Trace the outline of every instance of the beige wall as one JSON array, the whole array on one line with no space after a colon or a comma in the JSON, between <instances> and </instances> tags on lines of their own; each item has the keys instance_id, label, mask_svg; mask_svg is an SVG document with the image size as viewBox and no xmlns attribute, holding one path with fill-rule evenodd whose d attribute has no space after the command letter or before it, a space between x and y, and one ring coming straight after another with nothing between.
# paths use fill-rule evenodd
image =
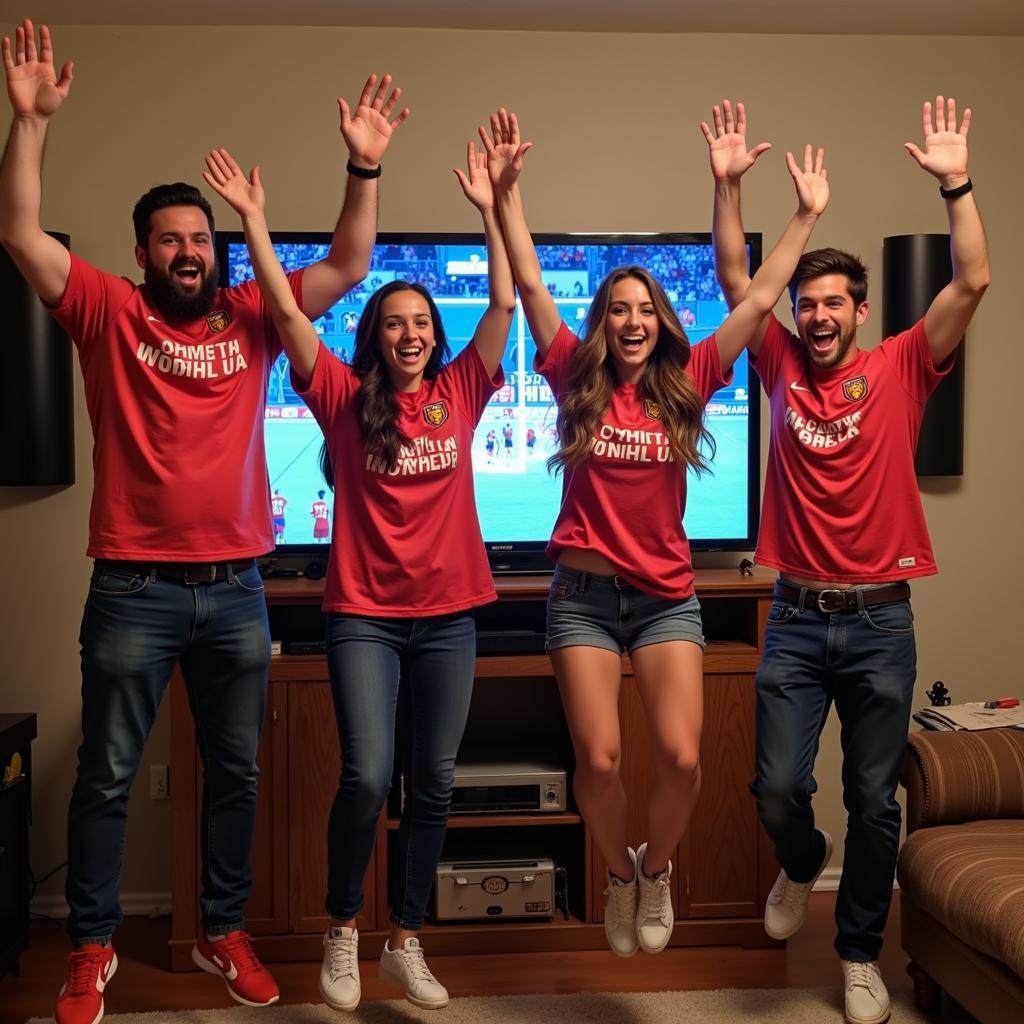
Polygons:
<instances>
[{"instance_id":1,"label":"beige wall","mask_svg":"<svg viewBox=\"0 0 1024 1024\"><path fill-rule=\"evenodd\" d=\"M794 205L782 153L809 140L826 146L835 198L813 244L839 244L862 254L874 271L873 308L861 339L871 346L879 339L882 236L945 229L944 210L933 183L902 150L903 141L920 139L920 101L943 90L974 106L971 169L990 235L994 283L970 330L967 390L966 476L957 481L925 484L925 505L943 575L915 586L920 656L919 705L931 680L943 678L959 701L1021 691L1007 645L1019 607L1015 560L1021 497L1020 437L1010 429L1023 372L1014 291L1021 233L1018 112L1024 44L1021 38L679 36L391 31L367 29L55 28L59 58L78 62L72 97L54 124L46 160L44 225L71 233L75 251L113 271L134 274L130 210L134 199L155 182L198 178L204 151L225 144L245 163L261 162L273 228L307 230L331 227L342 194L345 151L337 133L334 97L340 89L351 99L368 70L392 70L414 111L383 164L381 229L478 229L451 173L476 125L499 103L514 105L534 143L524 190L535 231L708 229L711 191L699 121L723 95L746 100L752 120L751 140L776 144L747 182L746 224L773 242ZM90 565L83 556L91 481L90 436L80 384L76 393L78 484L64 491L3 489L1 496L9 592L3 621L1 709L39 712L32 864L40 875L63 859L67 794L73 779L79 708L77 628ZM131 812L124 891L159 892L169 889L169 806L148 801L148 764L168 760L166 717L154 733ZM843 834L837 731L829 728L819 764L818 817L836 833ZM218 202L220 225L235 228L234 217ZM45 886L43 896L60 894L60 878Z\"/></svg>"}]
</instances>

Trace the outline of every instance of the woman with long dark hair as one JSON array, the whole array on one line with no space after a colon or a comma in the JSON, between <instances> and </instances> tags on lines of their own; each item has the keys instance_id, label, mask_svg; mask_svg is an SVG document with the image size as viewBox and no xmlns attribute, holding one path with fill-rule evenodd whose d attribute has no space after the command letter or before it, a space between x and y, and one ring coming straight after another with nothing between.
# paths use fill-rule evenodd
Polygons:
<instances>
[{"instance_id":1,"label":"woman with long dark hair","mask_svg":"<svg viewBox=\"0 0 1024 1024\"><path fill-rule=\"evenodd\" d=\"M327 931L319 986L325 1002L336 1009L353 1010L360 1000L356 919L362 907L363 878L373 850L377 822L391 785L400 670L408 682L410 732L403 745L403 804L393 863L392 930L381 957L379 973L421 1008L446 1006L449 994L429 971L418 938L446 831L455 757L465 725L473 683L476 650L473 608L496 598L476 516L472 475L471 438L488 400L503 381L501 362L516 298L487 168L488 155L469 143L467 171L455 170L465 194L482 216L488 251L489 302L469 346L452 361L438 310L428 291L419 284L393 280L373 293L359 321L351 367L334 357L301 313L271 246L263 214L264 199L257 169L247 179L224 150L209 154L207 180L241 215L257 278L291 361L293 383L323 428L331 478L337 477L332 539L323 606L327 614L327 656L342 753L341 779L328 825ZM490 159L504 159L504 144L494 141Z\"/></svg>"},{"instance_id":2,"label":"woman with long dark hair","mask_svg":"<svg viewBox=\"0 0 1024 1024\"><path fill-rule=\"evenodd\" d=\"M581 340L564 324L547 286L526 223L517 182L529 143L521 143L516 117L502 109L491 118L491 137L481 128L515 279L537 349L537 369L547 378L557 402L559 448L548 463L563 476L563 499L547 553L557 563L548 602L547 646L556 674L575 751L574 791L579 808L608 866L605 929L610 947L620 956L662 951L671 937L674 918L670 895L671 857L687 826L700 788L699 752L703 710L703 635L688 542L683 529L687 470L705 471L714 446L702 414L711 395L729 381L731 366L760 322L781 296L816 220L829 201L822 151L806 149L803 170L786 154L800 205L779 243L752 280L746 296L712 337L692 346L663 288L644 267L628 266L612 270L596 289ZM635 852L627 846L627 805L619 774L621 748L618 706L623 651L627 649L647 719L654 769L647 807L648 840Z\"/></svg>"}]
</instances>

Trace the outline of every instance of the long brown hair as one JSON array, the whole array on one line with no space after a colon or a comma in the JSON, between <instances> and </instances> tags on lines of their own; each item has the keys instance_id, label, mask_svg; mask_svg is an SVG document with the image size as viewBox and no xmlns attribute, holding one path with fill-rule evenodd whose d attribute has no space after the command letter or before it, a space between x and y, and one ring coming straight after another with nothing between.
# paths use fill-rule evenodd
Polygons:
<instances>
[{"instance_id":1,"label":"long brown hair","mask_svg":"<svg viewBox=\"0 0 1024 1024\"><path fill-rule=\"evenodd\" d=\"M433 379L448 360L450 351L438 308L427 289L419 283L396 280L386 284L373 293L365 307L357 325L352 367L361 382L355 400L357 417L365 450L379 459L388 472L396 467L401 444L409 441L398 429L399 402L381 353L379 337L383 301L392 294L402 291L414 291L426 300L432 321L435 343L424 370L424 379ZM321 447L320 462L323 476L333 490L335 483L326 438Z\"/></svg>"},{"instance_id":2,"label":"long brown hair","mask_svg":"<svg viewBox=\"0 0 1024 1024\"><path fill-rule=\"evenodd\" d=\"M625 278L635 278L648 288L659 322L659 335L636 388L638 396L658 404L663 424L674 458L684 472L690 466L699 473L708 469L715 450L714 438L704 424L704 403L691 377L685 371L691 356L691 346L676 313L659 283L643 267L632 265L611 270L596 291L588 313L582 342L576 349L569 364L564 395L558 411L557 426L561 449L547 461L550 470L556 472L582 465L589 456L596 433L618 383L604 330L613 286Z\"/></svg>"}]
</instances>

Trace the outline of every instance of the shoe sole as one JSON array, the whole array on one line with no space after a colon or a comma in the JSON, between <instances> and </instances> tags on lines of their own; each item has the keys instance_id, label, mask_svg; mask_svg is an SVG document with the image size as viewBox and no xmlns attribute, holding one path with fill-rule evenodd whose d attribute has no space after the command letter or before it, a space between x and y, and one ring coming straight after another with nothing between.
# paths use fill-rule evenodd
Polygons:
<instances>
[{"instance_id":1,"label":"shoe sole","mask_svg":"<svg viewBox=\"0 0 1024 1024\"><path fill-rule=\"evenodd\" d=\"M220 977L224 982L229 995L238 1003L252 1007L262 1007L271 1005L279 1001L279 994L264 1002L257 1002L248 1000L238 994L231 986L230 982L223 972L213 963L209 960L194 945L191 957L194 963L207 973Z\"/></svg>"},{"instance_id":2,"label":"shoe sole","mask_svg":"<svg viewBox=\"0 0 1024 1024\"><path fill-rule=\"evenodd\" d=\"M427 1009L440 1009L448 1006L450 999L446 996L443 1000L431 1001L420 999L413 996L407 991L401 979L387 971L382 965L378 965L378 977L401 990L408 1001L420 1008Z\"/></svg>"},{"instance_id":3,"label":"shoe sole","mask_svg":"<svg viewBox=\"0 0 1024 1024\"><path fill-rule=\"evenodd\" d=\"M358 1007L361 1000L361 992L352 1003L343 1003L333 999L329 996L321 985L319 991L324 1003L332 1009L345 1012L349 1012L354 1010Z\"/></svg>"},{"instance_id":4,"label":"shoe sole","mask_svg":"<svg viewBox=\"0 0 1024 1024\"><path fill-rule=\"evenodd\" d=\"M115 952L111 959L110 969L104 982L104 990L118 969L118 960ZM105 1013L105 1003L101 994L101 1000L98 1014L90 1024L99 1024ZM54 1024L58 1024L55 1011L52 1017Z\"/></svg>"},{"instance_id":5,"label":"shoe sole","mask_svg":"<svg viewBox=\"0 0 1024 1024\"><path fill-rule=\"evenodd\" d=\"M850 1024L884 1024L891 1019L891 1010L886 1010L883 1015L879 1015L870 1018L858 1017L853 1017L847 1014L844 1009L844 1019Z\"/></svg>"},{"instance_id":6,"label":"shoe sole","mask_svg":"<svg viewBox=\"0 0 1024 1024\"><path fill-rule=\"evenodd\" d=\"M804 915L798 923L789 930L779 931L770 930L767 921L767 911L765 915L765 930L769 937L779 940L785 940L795 934L803 925L806 919L806 903ZM829 863L833 850L833 841L827 833L822 833L826 840L826 853L817 872L809 884L811 888L808 892L813 891L813 887ZM877 1024L884 1024L880 1020Z\"/></svg>"}]
</instances>

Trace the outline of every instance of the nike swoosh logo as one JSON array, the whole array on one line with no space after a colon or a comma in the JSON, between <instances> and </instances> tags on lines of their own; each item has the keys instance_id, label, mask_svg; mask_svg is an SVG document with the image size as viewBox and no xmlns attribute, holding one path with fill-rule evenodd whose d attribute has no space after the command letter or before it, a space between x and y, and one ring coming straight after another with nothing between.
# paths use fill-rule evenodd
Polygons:
<instances>
[{"instance_id":1,"label":"nike swoosh logo","mask_svg":"<svg viewBox=\"0 0 1024 1024\"><path fill-rule=\"evenodd\" d=\"M796 381L789 383L790 390L797 391L810 392L809 388L801 386Z\"/></svg>"},{"instance_id":2,"label":"nike swoosh logo","mask_svg":"<svg viewBox=\"0 0 1024 1024\"><path fill-rule=\"evenodd\" d=\"M148 321L156 323L162 323L162 321L152 315L148 315L147 318Z\"/></svg>"},{"instance_id":3,"label":"nike swoosh logo","mask_svg":"<svg viewBox=\"0 0 1024 1024\"><path fill-rule=\"evenodd\" d=\"M236 965L232 962L229 961L230 965L230 970L224 970L224 964L219 956L214 956L213 959L215 963L222 971L227 980L232 981L238 977L238 971Z\"/></svg>"}]
</instances>

